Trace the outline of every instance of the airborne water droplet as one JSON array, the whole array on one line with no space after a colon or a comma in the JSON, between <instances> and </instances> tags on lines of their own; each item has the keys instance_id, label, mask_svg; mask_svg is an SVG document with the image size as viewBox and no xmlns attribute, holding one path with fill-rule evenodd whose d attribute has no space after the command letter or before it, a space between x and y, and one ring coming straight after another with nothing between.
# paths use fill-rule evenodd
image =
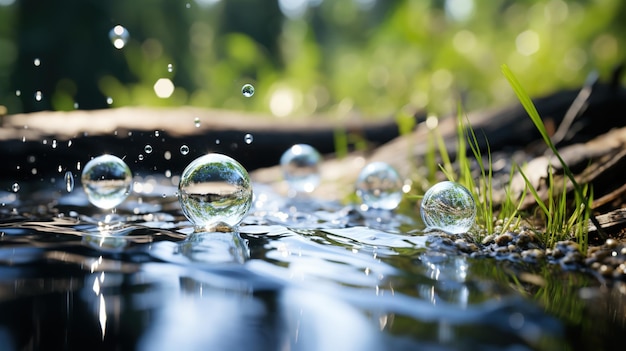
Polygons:
<instances>
[{"instance_id":1,"label":"airborne water droplet","mask_svg":"<svg viewBox=\"0 0 626 351\"><path fill-rule=\"evenodd\" d=\"M171 63L167 65L167 71L171 73L172 71L173 73L173 66Z\"/></svg>"},{"instance_id":2,"label":"airborne water droplet","mask_svg":"<svg viewBox=\"0 0 626 351\"><path fill-rule=\"evenodd\" d=\"M318 186L320 181L319 164L321 160L321 156L316 149L309 145L305 144L295 144L281 155L280 163L284 178L287 182L290 189L298 193L305 192L312 192Z\"/></svg>"},{"instance_id":3,"label":"airborne water droplet","mask_svg":"<svg viewBox=\"0 0 626 351\"><path fill-rule=\"evenodd\" d=\"M38 103L39 102L42 100L43 96L41 91L36 91L35 94L35 99Z\"/></svg>"},{"instance_id":4,"label":"airborne water droplet","mask_svg":"<svg viewBox=\"0 0 626 351\"><path fill-rule=\"evenodd\" d=\"M253 193L250 178L244 167L233 159L225 155L212 153L202 156L194 160L186 167L181 176L178 188L178 195L183 213L194 225L197 231L204 231L215 230L219 227L226 226L232 229L238 225L247 213L251 206Z\"/></svg>"},{"instance_id":5,"label":"airborne water droplet","mask_svg":"<svg viewBox=\"0 0 626 351\"><path fill-rule=\"evenodd\" d=\"M149 145L145 145L144 150L146 154L148 154L152 153L153 149L151 145L147 144Z\"/></svg>"},{"instance_id":6,"label":"airborne water droplet","mask_svg":"<svg viewBox=\"0 0 626 351\"><path fill-rule=\"evenodd\" d=\"M190 151L188 146L186 145L182 145L180 148L180 153L183 155L187 155L189 152Z\"/></svg>"},{"instance_id":7,"label":"airborne water droplet","mask_svg":"<svg viewBox=\"0 0 626 351\"><path fill-rule=\"evenodd\" d=\"M244 142L249 145L250 144L253 142L253 135L251 134L246 134L244 137Z\"/></svg>"},{"instance_id":8,"label":"airborne water droplet","mask_svg":"<svg viewBox=\"0 0 626 351\"><path fill-rule=\"evenodd\" d=\"M107 97L106 100L107 105L109 105L113 104L113 98L111 97Z\"/></svg>"},{"instance_id":9,"label":"airborne water droplet","mask_svg":"<svg viewBox=\"0 0 626 351\"><path fill-rule=\"evenodd\" d=\"M200 126L200 120L197 116L194 120L194 124L196 128L199 128Z\"/></svg>"},{"instance_id":10,"label":"airborne water droplet","mask_svg":"<svg viewBox=\"0 0 626 351\"><path fill-rule=\"evenodd\" d=\"M11 188L12 191L16 193L20 190L20 185L18 183L14 183Z\"/></svg>"},{"instance_id":11,"label":"airborne water droplet","mask_svg":"<svg viewBox=\"0 0 626 351\"><path fill-rule=\"evenodd\" d=\"M33 62L36 67L39 67L41 63L40 59L39 58L35 58Z\"/></svg>"},{"instance_id":12,"label":"airborne water droplet","mask_svg":"<svg viewBox=\"0 0 626 351\"><path fill-rule=\"evenodd\" d=\"M66 171L64 179L65 179L66 191L69 193L73 190L74 186L74 177L71 171Z\"/></svg>"},{"instance_id":13,"label":"airborne water droplet","mask_svg":"<svg viewBox=\"0 0 626 351\"><path fill-rule=\"evenodd\" d=\"M21 97L21 91L20 90L16 90L15 93L15 95L19 97L20 95Z\"/></svg>"},{"instance_id":14,"label":"airborne water droplet","mask_svg":"<svg viewBox=\"0 0 626 351\"><path fill-rule=\"evenodd\" d=\"M117 25L109 31L109 38L116 49L121 49L125 46L128 41L129 37L130 36L128 31L124 27L120 25Z\"/></svg>"},{"instance_id":15,"label":"airborne water droplet","mask_svg":"<svg viewBox=\"0 0 626 351\"><path fill-rule=\"evenodd\" d=\"M242 88L242 92L243 96L248 98L253 96L255 92L255 88L250 84L245 84Z\"/></svg>"},{"instance_id":16,"label":"airborne water droplet","mask_svg":"<svg viewBox=\"0 0 626 351\"><path fill-rule=\"evenodd\" d=\"M123 202L130 193L132 182L132 174L125 162L116 156L105 154L89 161L84 167L81 178L82 184L89 201L94 205L100 208L107 209L113 208Z\"/></svg>"},{"instance_id":17,"label":"airborne water droplet","mask_svg":"<svg viewBox=\"0 0 626 351\"><path fill-rule=\"evenodd\" d=\"M399 175L396 170L386 163L382 162L374 162L367 165L361 170L356 183L356 192L364 204L373 209L392 210L398 206L402 199L402 182Z\"/></svg>"},{"instance_id":18,"label":"airborne water droplet","mask_svg":"<svg viewBox=\"0 0 626 351\"><path fill-rule=\"evenodd\" d=\"M476 206L474 198L468 190L460 184L449 181L444 181L436 184L425 193L421 203L421 216L423 221L427 228L438 229L451 234L460 234L466 232L473 226L476 214Z\"/></svg>"}]
</instances>

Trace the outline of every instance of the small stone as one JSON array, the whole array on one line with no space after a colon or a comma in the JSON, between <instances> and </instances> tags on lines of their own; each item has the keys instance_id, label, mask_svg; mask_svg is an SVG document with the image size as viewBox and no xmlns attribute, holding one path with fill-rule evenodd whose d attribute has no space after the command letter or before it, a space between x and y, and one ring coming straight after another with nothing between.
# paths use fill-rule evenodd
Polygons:
<instances>
[{"instance_id":1,"label":"small stone","mask_svg":"<svg viewBox=\"0 0 626 351\"><path fill-rule=\"evenodd\" d=\"M492 234L487 236L480 242L484 245L490 244L490 243L494 242L494 240L496 236Z\"/></svg>"},{"instance_id":2,"label":"small stone","mask_svg":"<svg viewBox=\"0 0 626 351\"><path fill-rule=\"evenodd\" d=\"M499 246L504 246L506 245L514 239L510 233L505 233L500 235L499 235L494 239L496 244Z\"/></svg>"},{"instance_id":3,"label":"small stone","mask_svg":"<svg viewBox=\"0 0 626 351\"><path fill-rule=\"evenodd\" d=\"M509 251L513 252L514 251L517 249L517 246L512 244L509 244L507 247Z\"/></svg>"},{"instance_id":4,"label":"small stone","mask_svg":"<svg viewBox=\"0 0 626 351\"><path fill-rule=\"evenodd\" d=\"M530 244L531 238L526 233L520 233L517 237L517 245L520 246L525 247L529 242Z\"/></svg>"}]
</instances>

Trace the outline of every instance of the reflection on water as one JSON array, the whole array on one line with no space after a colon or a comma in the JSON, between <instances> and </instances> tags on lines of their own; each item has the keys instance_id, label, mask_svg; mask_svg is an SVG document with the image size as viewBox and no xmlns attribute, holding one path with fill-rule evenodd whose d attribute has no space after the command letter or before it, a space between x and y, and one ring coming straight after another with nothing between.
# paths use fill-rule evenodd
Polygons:
<instances>
[{"instance_id":1,"label":"reflection on water","mask_svg":"<svg viewBox=\"0 0 626 351\"><path fill-rule=\"evenodd\" d=\"M341 204L281 198L261 186L255 189L255 204L238 231L229 233L196 233L177 208L170 206L172 199L159 196L134 198L106 222L73 193L64 195L54 206L34 212L27 203L14 204L15 210L2 207L0 214L0 350L52 348L56 349L221 350L500 350L603 349L626 329L624 318L624 295L617 287L601 286L583 273L563 272L554 267L535 267L486 259L473 259L459 252L450 241L435 235L415 235L420 224L409 214L363 212Z\"/></svg>"}]
</instances>

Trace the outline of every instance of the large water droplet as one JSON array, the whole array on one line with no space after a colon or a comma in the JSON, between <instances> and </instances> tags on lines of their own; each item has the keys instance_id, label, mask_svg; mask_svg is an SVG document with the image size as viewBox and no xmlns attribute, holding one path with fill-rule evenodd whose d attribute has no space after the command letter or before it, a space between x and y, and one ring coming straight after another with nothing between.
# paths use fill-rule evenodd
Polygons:
<instances>
[{"instance_id":1,"label":"large water droplet","mask_svg":"<svg viewBox=\"0 0 626 351\"><path fill-rule=\"evenodd\" d=\"M190 150L188 146L186 145L182 145L180 148L180 152L182 155L186 155L188 154Z\"/></svg>"},{"instance_id":2,"label":"large water droplet","mask_svg":"<svg viewBox=\"0 0 626 351\"><path fill-rule=\"evenodd\" d=\"M212 231L220 229L232 229L238 225L247 213L250 208L252 200L252 188L248 174L244 167L232 158L221 154L212 153L197 158L186 167L181 176L178 188L178 197L184 214L194 225L197 231Z\"/></svg>"},{"instance_id":3,"label":"large water droplet","mask_svg":"<svg viewBox=\"0 0 626 351\"><path fill-rule=\"evenodd\" d=\"M436 184L427 191L424 196L421 203L421 216L423 221L427 228L438 229L451 234L456 234L465 233L471 228L474 223L476 212L476 206L474 198L466 188L456 182L445 181Z\"/></svg>"},{"instance_id":4,"label":"large water droplet","mask_svg":"<svg viewBox=\"0 0 626 351\"><path fill-rule=\"evenodd\" d=\"M399 175L395 169L386 163L382 162L374 162L367 165L361 170L356 183L356 194L360 197L362 202L370 208L386 210L392 210L396 208L402 199L402 188L403 184Z\"/></svg>"},{"instance_id":5,"label":"large water droplet","mask_svg":"<svg viewBox=\"0 0 626 351\"><path fill-rule=\"evenodd\" d=\"M128 31L124 27L120 25L116 25L116 26L112 28L109 32L109 38L116 49L121 49L125 46L128 41L130 35Z\"/></svg>"},{"instance_id":6,"label":"large water droplet","mask_svg":"<svg viewBox=\"0 0 626 351\"><path fill-rule=\"evenodd\" d=\"M73 191L74 185L74 177L71 171L66 171L64 179L65 179L66 190L68 193L72 191Z\"/></svg>"},{"instance_id":7,"label":"large water droplet","mask_svg":"<svg viewBox=\"0 0 626 351\"><path fill-rule=\"evenodd\" d=\"M255 92L255 88L250 84L245 84L242 88L242 90L241 90L244 97L248 97L248 98L253 96Z\"/></svg>"},{"instance_id":8,"label":"large water droplet","mask_svg":"<svg viewBox=\"0 0 626 351\"><path fill-rule=\"evenodd\" d=\"M94 205L100 208L107 209L113 208L123 202L130 193L132 182L132 174L125 162L116 156L105 154L89 161L84 167L81 178L82 184L90 202Z\"/></svg>"},{"instance_id":9,"label":"large water droplet","mask_svg":"<svg viewBox=\"0 0 626 351\"><path fill-rule=\"evenodd\" d=\"M287 182L291 190L298 192L312 192L320 184L319 165L321 156L316 149L309 145L305 144L295 144L281 155L280 163L284 178Z\"/></svg>"},{"instance_id":10,"label":"large water droplet","mask_svg":"<svg viewBox=\"0 0 626 351\"><path fill-rule=\"evenodd\" d=\"M250 144L253 142L253 135L251 134L246 134L244 137L244 142L249 145Z\"/></svg>"},{"instance_id":11,"label":"large water droplet","mask_svg":"<svg viewBox=\"0 0 626 351\"><path fill-rule=\"evenodd\" d=\"M146 154L148 154L152 153L153 149L151 145L147 144L146 146L145 144L144 150Z\"/></svg>"}]
</instances>

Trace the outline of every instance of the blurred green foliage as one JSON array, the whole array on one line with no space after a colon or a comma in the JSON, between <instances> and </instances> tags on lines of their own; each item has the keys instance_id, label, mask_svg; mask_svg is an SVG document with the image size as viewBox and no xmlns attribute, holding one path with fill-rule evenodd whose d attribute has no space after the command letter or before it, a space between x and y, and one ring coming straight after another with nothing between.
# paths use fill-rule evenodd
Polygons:
<instances>
[{"instance_id":1,"label":"blurred green foliage","mask_svg":"<svg viewBox=\"0 0 626 351\"><path fill-rule=\"evenodd\" d=\"M6 105L10 113L49 109L98 108L107 107L106 98L111 97L113 107L132 105L165 106L188 105L265 112L280 117L305 117L315 114L341 119L357 114L366 118L389 117L408 111L425 110L438 114L453 114L459 101L469 110L513 102L515 98L500 70L501 64L507 64L520 78L532 97L560 89L579 86L590 71L595 69L604 75L623 60L626 49L622 40L626 32L626 3L620 0L528 0L522 1L500 0L485 1L473 0L283 0L271 1L249 0L148 0L126 1L59 0L47 7L35 0L0 0L0 105ZM130 31L130 41L119 51L110 42L107 31L119 23ZM169 98L158 98L153 85L160 77L170 79L176 86ZM246 82L255 85L256 94L250 98L242 97L241 88ZM35 102L33 93L42 90L44 100ZM33 67L34 58L41 58L41 67Z\"/></svg>"}]
</instances>

